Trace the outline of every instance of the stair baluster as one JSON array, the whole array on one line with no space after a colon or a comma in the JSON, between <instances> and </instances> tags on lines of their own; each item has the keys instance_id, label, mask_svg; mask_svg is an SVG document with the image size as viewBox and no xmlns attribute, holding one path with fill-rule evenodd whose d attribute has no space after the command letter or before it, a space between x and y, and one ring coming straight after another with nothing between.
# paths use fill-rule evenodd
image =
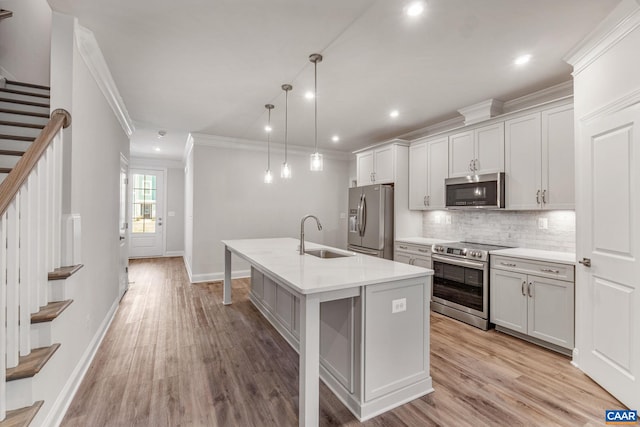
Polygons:
<instances>
[{"instance_id":1,"label":"stair baluster","mask_svg":"<svg viewBox=\"0 0 640 427\"><path fill-rule=\"evenodd\" d=\"M18 205L19 193L11 203L8 208L6 217L7 223L7 268L6 272L7 288L7 305L6 309L7 313L6 327L7 331L7 347L6 352L7 368L12 368L18 365L19 357L19 298L18 279L19 263L17 246L19 221L17 217L18 213Z\"/></svg>"},{"instance_id":2,"label":"stair baluster","mask_svg":"<svg viewBox=\"0 0 640 427\"><path fill-rule=\"evenodd\" d=\"M30 331L31 325L31 288L29 282L29 273L31 265L28 255L28 248L30 244L29 235L28 223L30 212L28 208L29 194L28 181L19 192L19 213L18 217L19 223L18 250L19 266L18 282L20 298L19 306L20 308L19 313L20 325L19 323L20 356L24 356L31 353L31 335Z\"/></svg>"},{"instance_id":3,"label":"stair baluster","mask_svg":"<svg viewBox=\"0 0 640 427\"><path fill-rule=\"evenodd\" d=\"M7 307L6 292L7 288L6 283L6 262L7 258L6 241L7 230L6 221L6 213L0 214L0 371L2 374L0 380L0 420L5 420L7 408L6 405L6 379L4 374L6 371L6 357L3 356L6 354L6 330L4 326L6 323L6 305Z\"/></svg>"}]
</instances>

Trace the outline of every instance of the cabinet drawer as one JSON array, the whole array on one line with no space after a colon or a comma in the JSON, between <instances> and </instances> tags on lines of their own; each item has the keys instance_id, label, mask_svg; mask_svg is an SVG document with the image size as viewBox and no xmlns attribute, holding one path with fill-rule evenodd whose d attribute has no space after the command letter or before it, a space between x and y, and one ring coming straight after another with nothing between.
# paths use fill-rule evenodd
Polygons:
<instances>
[{"instance_id":1,"label":"cabinet drawer","mask_svg":"<svg viewBox=\"0 0 640 427\"><path fill-rule=\"evenodd\" d=\"M500 256L491 255L491 268L519 272L527 274L534 274L538 276L557 279L557 280L574 281L574 266L565 264L545 262L529 260Z\"/></svg>"},{"instance_id":2,"label":"cabinet drawer","mask_svg":"<svg viewBox=\"0 0 640 427\"><path fill-rule=\"evenodd\" d=\"M395 252L407 252L416 255L431 256L431 246L426 245L412 244L400 242L395 242Z\"/></svg>"}]
</instances>

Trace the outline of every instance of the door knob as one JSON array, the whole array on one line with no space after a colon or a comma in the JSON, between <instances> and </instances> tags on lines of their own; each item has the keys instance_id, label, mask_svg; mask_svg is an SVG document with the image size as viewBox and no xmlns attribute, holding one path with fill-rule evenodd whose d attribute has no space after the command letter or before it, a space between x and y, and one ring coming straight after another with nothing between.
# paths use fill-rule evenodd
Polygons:
<instances>
[{"instance_id":1,"label":"door knob","mask_svg":"<svg viewBox=\"0 0 640 427\"><path fill-rule=\"evenodd\" d=\"M583 258L582 260L578 261L578 262L586 267L591 267L591 259L589 258Z\"/></svg>"},{"instance_id":2,"label":"door knob","mask_svg":"<svg viewBox=\"0 0 640 427\"><path fill-rule=\"evenodd\" d=\"M120 236L119 239L120 241L125 240L125 237L124 236Z\"/></svg>"}]
</instances>

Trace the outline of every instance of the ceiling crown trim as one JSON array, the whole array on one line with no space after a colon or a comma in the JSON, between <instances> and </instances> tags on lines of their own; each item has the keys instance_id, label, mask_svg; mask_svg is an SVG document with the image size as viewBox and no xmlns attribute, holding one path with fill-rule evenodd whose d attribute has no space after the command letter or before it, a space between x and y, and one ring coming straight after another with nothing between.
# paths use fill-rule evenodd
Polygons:
<instances>
[{"instance_id":1,"label":"ceiling crown trim","mask_svg":"<svg viewBox=\"0 0 640 427\"><path fill-rule=\"evenodd\" d=\"M80 25L76 22L74 32L74 38L80 54L96 82L126 134L131 137L135 129L135 127L108 67L98 43L93 33L88 29Z\"/></svg>"}]
</instances>

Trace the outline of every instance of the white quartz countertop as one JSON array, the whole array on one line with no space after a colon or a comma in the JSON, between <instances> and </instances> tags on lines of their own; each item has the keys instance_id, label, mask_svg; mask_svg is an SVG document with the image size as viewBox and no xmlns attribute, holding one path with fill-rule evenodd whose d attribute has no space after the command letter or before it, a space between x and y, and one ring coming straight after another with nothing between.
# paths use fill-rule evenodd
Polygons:
<instances>
[{"instance_id":1,"label":"white quartz countertop","mask_svg":"<svg viewBox=\"0 0 640 427\"><path fill-rule=\"evenodd\" d=\"M273 278L302 294L310 294L345 289L397 280L429 276L433 274L432 270L379 258L355 253L305 241L305 249L327 248L337 252L355 255L346 257L323 259L307 254L299 255L298 250L299 240L292 238L270 238L262 239L225 240L221 242L233 253L245 259L263 272L268 272Z\"/></svg>"},{"instance_id":2,"label":"white quartz countertop","mask_svg":"<svg viewBox=\"0 0 640 427\"><path fill-rule=\"evenodd\" d=\"M398 238L394 240L397 242L416 244L430 246L434 244L438 244L455 242L458 240L447 240L431 238L419 237L404 237L402 238Z\"/></svg>"},{"instance_id":3,"label":"white quartz countertop","mask_svg":"<svg viewBox=\"0 0 640 427\"><path fill-rule=\"evenodd\" d=\"M505 256L516 258L529 259L538 261L551 262L575 265L576 261L575 253L560 252L535 249L521 248L510 248L506 249L492 250L489 254Z\"/></svg>"}]
</instances>

